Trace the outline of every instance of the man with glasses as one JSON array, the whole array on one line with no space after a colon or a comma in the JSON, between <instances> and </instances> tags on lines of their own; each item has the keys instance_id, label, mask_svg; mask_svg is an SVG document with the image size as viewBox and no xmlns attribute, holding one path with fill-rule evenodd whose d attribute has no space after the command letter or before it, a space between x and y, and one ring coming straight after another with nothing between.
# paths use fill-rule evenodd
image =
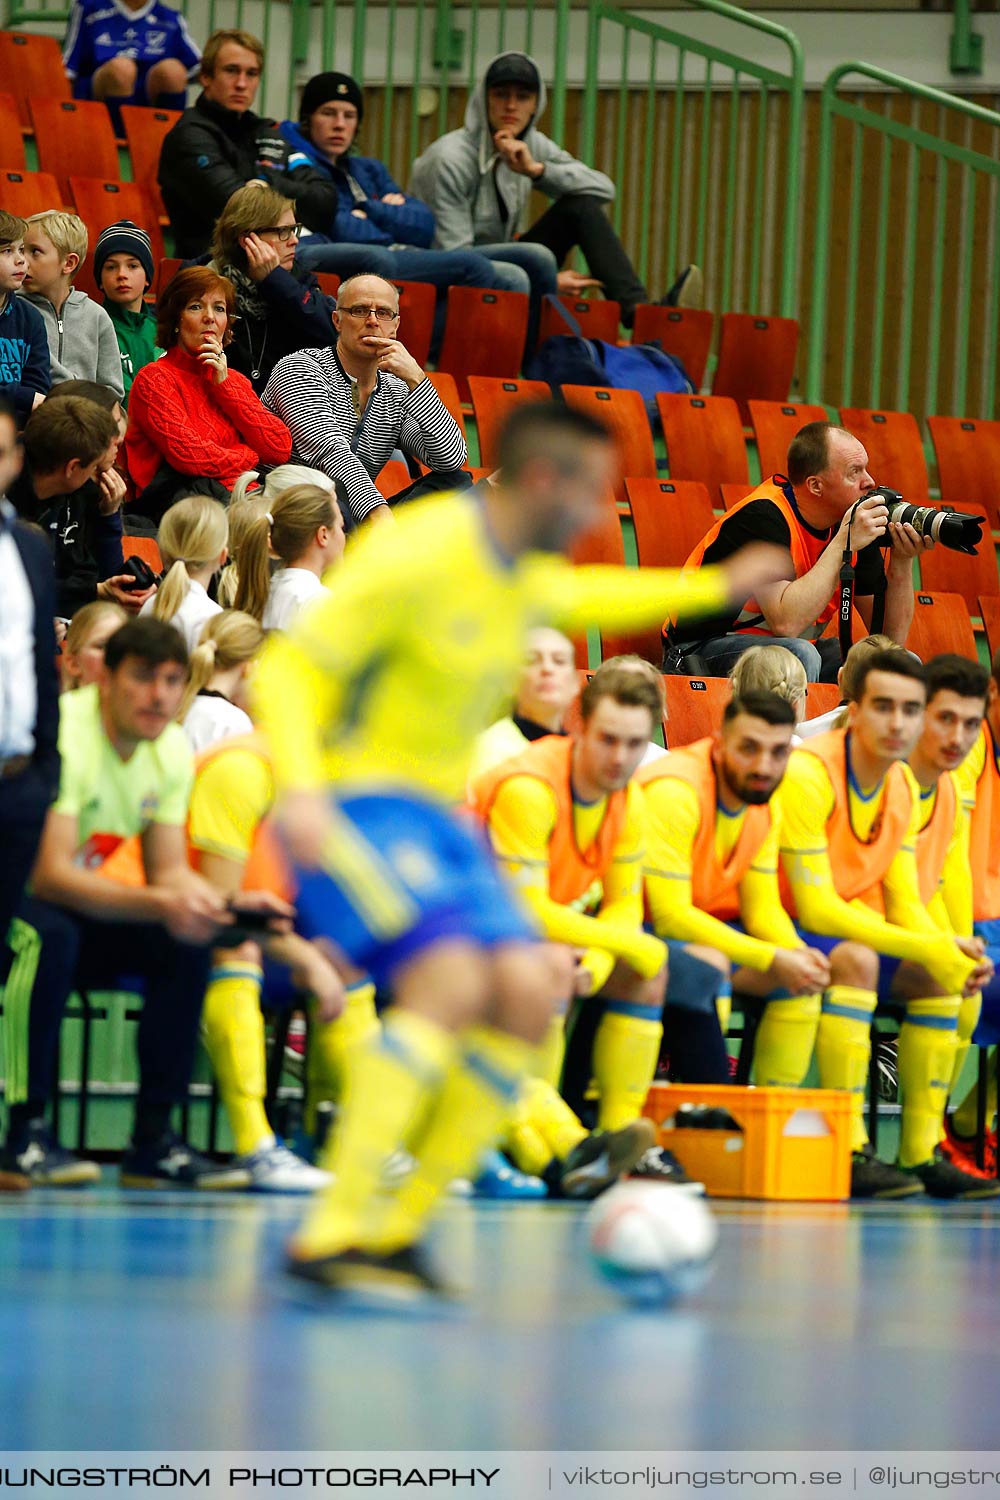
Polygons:
<instances>
[{"instance_id":1,"label":"man with glasses","mask_svg":"<svg viewBox=\"0 0 1000 1500\"><path fill-rule=\"evenodd\" d=\"M471 481L462 469L468 458L464 437L422 369L399 340L399 297L393 283L367 273L342 282L332 322L339 338L335 349L307 348L282 359L275 368L262 397L265 406L281 418L292 434L292 460L323 471L334 481L347 525L389 520L389 508L373 482L396 448L432 471L392 499L394 504L436 491L464 487Z\"/></svg>"}]
</instances>

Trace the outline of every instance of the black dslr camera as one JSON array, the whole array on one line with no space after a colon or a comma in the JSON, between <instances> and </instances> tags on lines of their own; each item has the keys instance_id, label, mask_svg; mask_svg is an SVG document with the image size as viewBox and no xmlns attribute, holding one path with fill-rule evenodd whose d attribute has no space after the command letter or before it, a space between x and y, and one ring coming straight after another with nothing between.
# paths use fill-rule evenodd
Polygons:
<instances>
[{"instance_id":1,"label":"black dslr camera","mask_svg":"<svg viewBox=\"0 0 1000 1500\"><path fill-rule=\"evenodd\" d=\"M122 583L121 587L131 591L144 591L160 583L161 578L147 562L137 554L133 554L125 560L123 568L123 577L127 575L132 581Z\"/></svg>"},{"instance_id":2,"label":"black dslr camera","mask_svg":"<svg viewBox=\"0 0 1000 1500\"><path fill-rule=\"evenodd\" d=\"M982 529L986 518L936 508L932 506L918 507L904 501L902 494L885 486L879 486L866 492L864 499L876 496L884 500L888 508L890 522L900 524L909 523L921 537L928 536L936 543L948 549L974 556L982 539Z\"/></svg>"}]
</instances>

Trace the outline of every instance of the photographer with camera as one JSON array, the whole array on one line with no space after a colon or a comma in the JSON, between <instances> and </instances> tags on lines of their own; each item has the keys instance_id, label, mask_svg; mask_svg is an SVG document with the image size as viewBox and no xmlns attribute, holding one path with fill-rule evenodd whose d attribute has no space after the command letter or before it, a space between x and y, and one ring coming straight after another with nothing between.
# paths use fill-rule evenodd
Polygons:
<instances>
[{"instance_id":1,"label":"photographer with camera","mask_svg":"<svg viewBox=\"0 0 1000 1500\"><path fill-rule=\"evenodd\" d=\"M768 541L788 550L788 576L763 588L737 612L677 625L664 623L664 672L725 676L744 651L775 638L801 660L810 681L835 681L842 659L839 639L822 636L839 611L841 570L845 552L854 555L854 604L869 630L878 630L903 645L913 614L912 560L935 544L906 521L892 521L884 493L874 493L865 447L847 431L824 421L806 424L794 437L788 451L787 475L774 474L717 522L689 556L685 569L722 562L750 541Z\"/></svg>"}]
</instances>

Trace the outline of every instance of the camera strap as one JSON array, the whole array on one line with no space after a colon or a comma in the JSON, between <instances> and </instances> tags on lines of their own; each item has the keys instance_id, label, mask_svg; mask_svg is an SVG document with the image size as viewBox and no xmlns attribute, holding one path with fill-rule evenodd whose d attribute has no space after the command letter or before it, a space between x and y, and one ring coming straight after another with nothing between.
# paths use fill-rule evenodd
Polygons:
<instances>
[{"instance_id":1,"label":"camera strap","mask_svg":"<svg viewBox=\"0 0 1000 1500\"><path fill-rule=\"evenodd\" d=\"M855 571L853 559L852 532L853 520L857 509L861 502L857 501L852 508L848 520L846 546L842 556L840 576L839 639L842 660L846 658L852 644L851 633L851 615L853 602Z\"/></svg>"}]
</instances>

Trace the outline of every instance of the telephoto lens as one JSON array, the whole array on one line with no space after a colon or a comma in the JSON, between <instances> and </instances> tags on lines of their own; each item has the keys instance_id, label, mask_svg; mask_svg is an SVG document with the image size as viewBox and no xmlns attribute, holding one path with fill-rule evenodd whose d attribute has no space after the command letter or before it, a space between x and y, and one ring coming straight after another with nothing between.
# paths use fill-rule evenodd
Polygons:
<instances>
[{"instance_id":1,"label":"telephoto lens","mask_svg":"<svg viewBox=\"0 0 1000 1500\"><path fill-rule=\"evenodd\" d=\"M970 555L975 554L982 539L982 528L986 520L985 516L978 516L926 506L920 507L906 503L900 493L885 486L880 486L867 492L864 498L881 497L888 507L890 523L908 524L922 537L929 537L936 543L950 550Z\"/></svg>"}]
</instances>

